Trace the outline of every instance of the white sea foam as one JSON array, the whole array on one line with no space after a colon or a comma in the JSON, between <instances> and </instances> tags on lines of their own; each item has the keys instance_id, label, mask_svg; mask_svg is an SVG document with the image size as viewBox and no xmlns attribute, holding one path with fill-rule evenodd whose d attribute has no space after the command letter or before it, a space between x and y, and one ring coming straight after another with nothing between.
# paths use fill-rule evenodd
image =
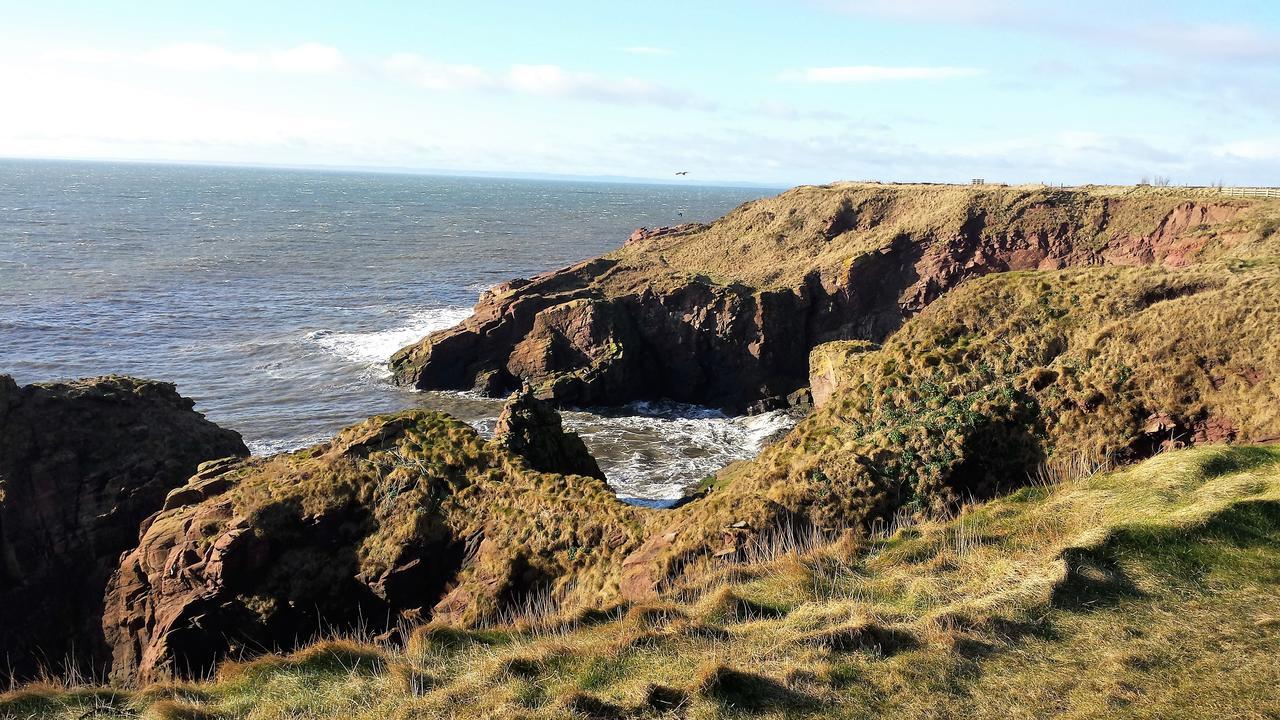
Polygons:
<instances>
[{"instance_id":1,"label":"white sea foam","mask_svg":"<svg viewBox=\"0 0 1280 720\"><path fill-rule=\"evenodd\" d=\"M253 456L266 457L280 453L289 452L327 441L333 436L325 433L312 435L265 440L252 440L245 443Z\"/></svg>"},{"instance_id":2,"label":"white sea foam","mask_svg":"<svg viewBox=\"0 0 1280 720\"><path fill-rule=\"evenodd\" d=\"M729 417L713 409L675 403L655 403L635 403L625 408L626 414L583 412L564 413L566 426L582 435L595 454L611 484L624 499L642 498L647 501L676 500L701 479L730 463L755 457L770 438L794 425L794 418L780 411L751 416Z\"/></svg>"},{"instance_id":3,"label":"white sea foam","mask_svg":"<svg viewBox=\"0 0 1280 720\"><path fill-rule=\"evenodd\" d=\"M343 332L328 330L321 330L307 334L307 340L336 356L348 361L383 368L389 357L397 350L435 331L448 328L459 323L471 314L471 309L462 307L446 307L419 311L406 323L393 328L363 332Z\"/></svg>"}]
</instances>

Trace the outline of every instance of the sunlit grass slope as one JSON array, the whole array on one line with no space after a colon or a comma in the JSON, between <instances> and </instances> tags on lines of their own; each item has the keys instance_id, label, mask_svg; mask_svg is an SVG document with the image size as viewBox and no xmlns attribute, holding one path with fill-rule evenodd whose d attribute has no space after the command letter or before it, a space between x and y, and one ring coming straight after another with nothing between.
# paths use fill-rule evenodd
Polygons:
<instances>
[{"instance_id":1,"label":"sunlit grass slope","mask_svg":"<svg viewBox=\"0 0 1280 720\"><path fill-rule=\"evenodd\" d=\"M782 535L751 553L752 561L714 565L654 603L571 617L535 612L511 625L475 631L430 625L409 632L408 648L336 639L287 656L224 664L208 682L154 686L138 691L33 687L0 697L0 716L71 718L250 718L621 717L1087 717L1268 718L1280 715L1280 451L1277 446L1211 446L1170 452L1118 471L1033 485L996 501L969 507L952 519L892 528L865 541Z\"/></svg>"}]
</instances>

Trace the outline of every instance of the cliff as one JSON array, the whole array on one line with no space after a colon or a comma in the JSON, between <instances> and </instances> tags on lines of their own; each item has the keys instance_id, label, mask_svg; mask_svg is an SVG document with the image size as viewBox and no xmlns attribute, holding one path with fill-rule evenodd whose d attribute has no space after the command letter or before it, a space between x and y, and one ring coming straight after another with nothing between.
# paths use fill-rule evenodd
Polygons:
<instances>
[{"instance_id":1,"label":"cliff","mask_svg":"<svg viewBox=\"0 0 1280 720\"><path fill-rule=\"evenodd\" d=\"M165 498L110 581L103 620L117 679L149 681L225 668L212 693L237 693L234 675L285 668L363 668L387 697L420 697L423 707L612 716L662 712L691 701L709 717L738 708L844 707L849 680L814 680L843 654L944 644L942 659L955 647L998 641L1007 628L1105 592L1119 559L1096 534L1126 538L1125 518L1179 524L1192 504L1206 521L1273 500L1275 451L1263 448L1198 451L1173 483L1156 460L1147 470L1099 475L1107 522L1074 492L1084 476L1196 445L1280 441L1280 236L1280 202L1231 200L1191 191L840 185L801 189L745 206L715 224L638 233L617 253L486 293L472 319L396 354L396 372L423 387L463 385L500 393L520 383L491 442L447 415L417 410L371 418L314 447L277 456L208 463ZM564 431L548 400L586 405L652 395L759 408L804 383L811 385L816 411L758 457L720 470L697 498L668 511L629 507L616 500L579 439ZM292 656L240 667L225 658L304 645L325 631L345 635L361 629L379 635L386 649L325 642ZM1069 505L1084 529L1078 543L1045 526ZM940 521L986 500L993 514L978 527ZM632 657L645 657L640 689L615 680ZM799 674L742 669L760 656L788 662ZM174 698L174 704L220 713L221 701ZM1023 516L1021 504L1059 491L1065 494ZM868 550L898 554L888 574ZM731 665L718 652L735 644L741 653ZM1025 552L1028 543L1053 549L1048 557ZM573 691L561 682L564 667L574 667ZM552 686L564 695L552 702L538 694ZM933 528L922 545L912 527ZM1029 525L1000 525L1012 514ZM1263 517L1259 537L1275 536ZM971 552L997 565L966 561Z\"/></svg>"},{"instance_id":2,"label":"cliff","mask_svg":"<svg viewBox=\"0 0 1280 720\"><path fill-rule=\"evenodd\" d=\"M484 293L469 319L397 352L390 361L397 381L425 389L475 389L496 396L529 384L538 397L569 405L619 404L638 399L665 398L717 406L734 412L784 406L786 395L808 383L808 355L811 348L831 340L881 341L910 318L966 279L1000 272L1106 266L1181 267L1219 257L1243 257L1274 252L1275 238L1259 240L1257 231L1275 202L1226 198L1207 191L1104 188L1076 189L839 184L794 189L774 198L746 204L709 226L689 225L660 232L639 232L616 252L528 280L513 280Z\"/></svg>"},{"instance_id":3,"label":"cliff","mask_svg":"<svg viewBox=\"0 0 1280 720\"><path fill-rule=\"evenodd\" d=\"M4 657L0 674L29 677L40 671L101 673L106 666L107 650L101 629L102 596L120 554L136 544L138 524L160 508L166 493L182 484L206 460L249 453L237 433L219 428L194 410L192 401L179 395L173 385L116 376L19 387L11 377L0 375L0 644Z\"/></svg>"}]
</instances>

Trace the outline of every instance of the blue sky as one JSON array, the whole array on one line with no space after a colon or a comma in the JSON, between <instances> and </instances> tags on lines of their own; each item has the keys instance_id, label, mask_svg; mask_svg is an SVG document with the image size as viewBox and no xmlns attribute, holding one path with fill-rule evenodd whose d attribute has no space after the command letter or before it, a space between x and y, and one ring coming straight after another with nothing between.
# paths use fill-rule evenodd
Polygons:
<instances>
[{"instance_id":1,"label":"blue sky","mask_svg":"<svg viewBox=\"0 0 1280 720\"><path fill-rule=\"evenodd\" d=\"M0 0L0 82L7 110L0 112L0 155L577 174L672 178L675 170L689 170L688 181L740 181L781 184L852 179L963 181L973 177L1012 182L1135 182L1141 177L1167 176L1180 183L1280 184L1280 3L1260 0L1035 2L1014 0L791 0L599 2L360 2L16 2Z\"/></svg>"}]
</instances>

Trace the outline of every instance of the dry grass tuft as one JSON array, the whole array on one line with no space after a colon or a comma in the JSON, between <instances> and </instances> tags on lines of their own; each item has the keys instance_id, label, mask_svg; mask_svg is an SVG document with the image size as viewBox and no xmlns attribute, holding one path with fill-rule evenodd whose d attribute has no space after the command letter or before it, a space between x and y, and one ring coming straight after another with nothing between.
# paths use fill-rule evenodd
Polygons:
<instances>
[{"instance_id":1,"label":"dry grass tuft","mask_svg":"<svg viewBox=\"0 0 1280 720\"><path fill-rule=\"evenodd\" d=\"M218 667L217 676L219 680L230 681L282 672L293 672L323 674L337 674L358 673L374 675L385 672L387 664L387 654L380 648L345 640L325 640L284 656L266 656L249 661L226 661Z\"/></svg>"},{"instance_id":2,"label":"dry grass tuft","mask_svg":"<svg viewBox=\"0 0 1280 720\"><path fill-rule=\"evenodd\" d=\"M161 700L150 705L143 717L147 720L219 720L222 715L200 706L182 703L171 700Z\"/></svg>"},{"instance_id":3,"label":"dry grass tuft","mask_svg":"<svg viewBox=\"0 0 1280 720\"><path fill-rule=\"evenodd\" d=\"M730 623L742 623L765 619L776 619L787 615L788 608L762 603L743 597L726 585L713 592L699 603L696 610L698 617L707 622L723 624Z\"/></svg>"}]
</instances>

